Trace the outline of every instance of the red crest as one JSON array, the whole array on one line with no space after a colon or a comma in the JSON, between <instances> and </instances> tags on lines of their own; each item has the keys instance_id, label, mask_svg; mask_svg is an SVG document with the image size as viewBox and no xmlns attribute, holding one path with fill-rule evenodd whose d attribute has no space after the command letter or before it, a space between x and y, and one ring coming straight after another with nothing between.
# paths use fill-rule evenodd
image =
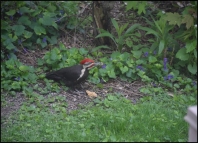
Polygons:
<instances>
[{"instance_id":1,"label":"red crest","mask_svg":"<svg viewBox=\"0 0 198 143\"><path fill-rule=\"evenodd\" d=\"M83 64L87 62L94 63L94 61L88 58L86 58L79 63L82 64Z\"/></svg>"}]
</instances>

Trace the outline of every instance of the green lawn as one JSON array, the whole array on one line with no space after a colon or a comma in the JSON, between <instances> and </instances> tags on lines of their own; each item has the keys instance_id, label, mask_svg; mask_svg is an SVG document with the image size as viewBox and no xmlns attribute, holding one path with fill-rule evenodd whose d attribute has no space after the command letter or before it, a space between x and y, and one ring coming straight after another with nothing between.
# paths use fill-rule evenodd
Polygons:
<instances>
[{"instance_id":1,"label":"green lawn","mask_svg":"<svg viewBox=\"0 0 198 143\"><path fill-rule=\"evenodd\" d=\"M99 141L175 141L175 142L179 141L186 142L188 138L188 124L184 121L184 117L187 111L187 107L193 105L197 104L196 97L182 95L173 97L166 95L147 96L143 98L135 105L128 100L118 95L111 94L104 100L96 100L92 103L81 109L72 111L70 114L64 113L66 112L52 113L50 111L38 110L30 112L25 112L24 110L20 110L17 115L13 116L7 126L7 130L2 129L1 134L1 141L44 141L48 142L53 141L82 141L86 142Z\"/></svg>"}]
</instances>

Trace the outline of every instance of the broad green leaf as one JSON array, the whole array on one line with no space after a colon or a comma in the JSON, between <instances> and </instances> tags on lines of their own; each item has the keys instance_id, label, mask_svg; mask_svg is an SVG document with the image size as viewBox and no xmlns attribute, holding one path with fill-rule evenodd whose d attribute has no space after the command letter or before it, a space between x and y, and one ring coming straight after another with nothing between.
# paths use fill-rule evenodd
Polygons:
<instances>
[{"instance_id":1,"label":"broad green leaf","mask_svg":"<svg viewBox=\"0 0 198 143\"><path fill-rule=\"evenodd\" d=\"M12 43L11 43L7 45L6 48L7 49L11 50L16 48L15 47Z\"/></svg>"},{"instance_id":2,"label":"broad green leaf","mask_svg":"<svg viewBox=\"0 0 198 143\"><path fill-rule=\"evenodd\" d=\"M83 55L87 55L88 51L84 48L80 48L79 51L80 54Z\"/></svg>"},{"instance_id":3,"label":"broad green leaf","mask_svg":"<svg viewBox=\"0 0 198 143\"><path fill-rule=\"evenodd\" d=\"M182 19L182 23L185 23L186 25L187 30L188 29L193 26L194 26L194 20L192 16L188 14L182 16L185 18Z\"/></svg>"},{"instance_id":4,"label":"broad green leaf","mask_svg":"<svg viewBox=\"0 0 198 143\"><path fill-rule=\"evenodd\" d=\"M137 5L138 1L127 1L126 11L127 11L133 8L136 9L137 9Z\"/></svg>"},{"instance_id":5,"label":"broad green leaf","mask_svg":"<svg viewBox=\"0 0 198 143\"><path fill-rule=\"evenodd\" d=\"M186 45L186 53L188 53L192 51L196 48L197 44L197 40L192 41L194 42L187 42Z\"/></svg>"},{"instance_id":6,"label":"broad green leaf","mask_svg":"<svg viewBox=\"0 0 198 143\"><path fill-rule=\"evenodd\" d=\"M122 73L123 74L127 72L129 70L127 66L125 66L121 68L120 69Z\"/></svg>"},{"instance_id":7,"label":"broad green leaf","mask_svg":"<svg viewBox=\"0 0 198 143\"><path fill-rule=\"evenodd\" d=\"M131 76L132 78L133 71L132 73L132 69L130 69L126 72L126 76L130 78Z\"/></svg>"},{"instance_id":8,"label":"broad green leaf","mask_svg":"<svg viewBox=\"0 0 198 143\"><path fill-rule=\"evenodd\" d=\"M114 61L115 58L116 60L118 56L122 54L121 53L117 51L115 53L114 51L111 55L111 57Z\"/></svg>"},{"instance_id":9,"label":"broad green leaf","mask_svg":"<svg viewBox=\"0 0 198 143\"><path fill-rule=\"evenodd\" d=\"M19 36L23 34L24 32L25 27L22 25L15 25L12 27L13 28L11 29L15 31L15 35Z\"/></svg>"},{"instance_id":10,"label":"broad green leaf","mask_svg":"<svg viewBox=\"0 0 198 143\"><path fill-rule=\"evenodd\" d=\"M58 26L53 20L52 25L53 27L57 29L58 29Z\"/></svg>"},{"instance_id":11,"label":"broad green leaf","mask_svg":"<svg viewBox=\"0 0 198 143\"><path fill-rule=\"evenodd\" d=\"M172 71L176 77L179 75L179 70L172 69Z\"/></svg>"},{"instance_id":12,"label":"broad green leaf","mask_svg":"<svg viewBox=\"0 0 198 143\"><path fill-rule=\"evenodd\" d=\"M30 25L31 24L31 20L30 22L29 17L25 16L21 16L18 21L18 24Z\"/></svg>"},{"instance_id":13,"label":"broad green leaf","mask_svg":"<svg viewBox=\"0 0 198 143\"><path fill-rule=\"evenodd\" d=\"M24 37L27 39L31 37L33 33L25 30L24 33Z\"/></svg>"},{"instance_id":14,"label":"broad green leaf","mask_svg":"<svg viewBox=\"0 0 198 143\"><path fill-rule=\"evenodd\" d=\"M128 67L132 68L131 67L133 66L134 62L133 60L127 60L126 62Z\"/></svg>"},{"instance_id":15,"label":"broad green leaf","mask_svg":"<svg viewBox=\"0 0 198 143\"><path fill-rule=\"evenodd\" d=\"M142 54L142 50L137 50L139 51L132 51L133 55L136 59L139 59L140 58Z\"/></svg>"},{"instance_id":16,"label":"broad green leaf","mask_svg":"<svg viewBox=\"0 0 198 143\"><path fill-rule=\"evenodd\" d=\"M153 56L149 56L149 63L153 63L157 61L157 58Z\"/></svg>"},{"instance_id":17,"label":"broad green leaf","mask_svg":"<svg viewBox=\"0 0 198 143\"><path fill-rule=\"evenodd\" d=\"M164 45L165 46L164 40L161 40L159 46L158 54L159 56L164 49Z\"/></svg>"},{"instance_id":18,"label":"broad green leaf","mask_svg":"<svg viewBox=\"0 0 198 143\"><path fill-rule=\"evenodd\" d=\"M47 16L42 17L44 18L39 18L39 22L43 24L43 25L50 26L51 26L54 21L51 17Z\"/></svg>"},{"instance_id":19,"label":"broad green leaf","mask_svg":"<svg viewBox=\"0 0 198 143\"><path fill-rule=\"evenodd\" d=\"M145 46L143 45L139 44L137 45L133 45L133 50L135 51L139 50L143 47Z\"/></svg>"},{"instance_id":20,"label":"broad green leaf","mask_svg":"<svg viewBox=\"0 0 198 143\"><path fill-rule=\"evenodd\" d=\"M193 66L192 64L188 64L188 69L192 74L196 74L197 72L197 65L194 61Z\"/></svg>"},{"instance_id":21,"label":"broad green leaf","mask_svg":"<svg viewBox=\"0 0 198 143\"><path fill-rule=\"evenodd\" d=\"M42 41L39 37L36 42L38 44L40 44Z\"/></svg>"},{"instance_id":22,"label":"broad green leaf","mask_svg":"<svg viewBox=\"0 0 198 143\"><path fill-rule=\"evenodd\" d=\"M11 34L9 34L9 40L10 38L12 43L13 42L17 40L19 38L15 35Z\"/></svg>"},{"instance_id":23,"label":"broad green leaf","mask_svg":"<svg viewBox=\"0 0 198 143\"><path fill-rule=\"evenodd\" d=\"M52 58L50 59L56 61L57 59L57 53L54 51L52 51L51 54L50 58Z\"/></svg>"},{"instance_id":24,"label":"broad green leaf","mask_svg":"<svg viewBox=\"0 0 198 143\"><path fill-rule=\"evenodd\" d=\"M133 45L133 43L131 39L129 38L127 38L126 41L127 46L131 48Z\"/></svg>"},{"instance_id":25,"label":"broad green leaf","mask_svg":"<svg viewBox=\"0 0 198 143\"><path fill-rule=\"evenodd\" d=\"M27 7L22 7L21 6L20 11L22 14L25 13L29 13L30 11L31 10Z\"/></svg>"},{"instance_id":26,"label":"broad green leaf","mask_svg":"<svg viewBox=\"0 0 198 143\"><path fill-rule=\"evenodd\" d=\"M178 58L183 61L185 61L189 59L189 54L186 53L186 48L182 48L177 52L176 57L177 58Z\"/></svg>"},{"instance_id":27,"label":"broad green leaf","mask_svg":"<svg viewBox=\"0 0 198 143\"><path fill-rule=\"evenodd\" d=\"M119 55L119 59L122 61L126 61L130 56L130 54L126 52L124 52L124 53Z\"/></svg>"},{"instance_id":28,"label":"broad green leaf","mask_svg":"<svg viewBox=\"0 0 198 143\"><path fill-rule=\"evenodd\" d=\"M66 48L64 44L62 43L60 43L59 46L60 50L65 51L66 51Z\"/></svg>"},{"instance_id":29,"label":"broad green leaf","mask_svg":"<svg viewBox=\"0 0 198 143\"><path fill-rule=\"evenodd\" d=\"M3 20L1 20L1 30L6 29L4 30L8 30L12 27L10 26L9 26L8 22ZM3 35L2 34L2 36L3 36Z\"/></svg>"},{"instance_id":30,"label":"broad green leaf","mask_svg":"<svg viewBox=\"0 0 198 143\"><path fill-rule=\"evenodd\" d=\"M1 38L3 39L2 41L3 41L3 44L5 46L9 45L10 43L12 43L12 39L10 38L7 35L6 36L5 35L2 35L2 37ZM4 38L7 38L7 39L4 39ZM3 36L4 38L2 38ZM5 36L5 37L4 37Z\"/></svg>"},{"instance_id":31,"label":"broad green leaf","mask_svg":"<svg viewBox=\"0 0 198 143\"><path fill-rule=\"evenodd\" d=\"M37 35L41 35L42 33L45 34L46 34L45 28L43 28L43 27L39 25L35 25L34 30L34 31Z\"/></svg>"},{"instance_id":32,"label":"broad green leaf","mask_svg":"<svg viewBox=\"0 0 198 143\"><path fill-rule=\"evenodd\" d=\"M119 28L118 24L115 20L115 19L112 18L111 20L113 25L115 28L117 32L118 34L119 32Z\"/></svg>"},{"instance_id":33,"label":"broad green leaf","mask_svg":"<svg viewBox=\"0 0 198 143\"><path fill-rule=\"evenodd\" d=\"M123 65L121 62L118 62L117 61L116 66L121 68Z\"/></svg>"},{"instance_id":34,"label":"broad green leaf","mask_svg":"<svg viewBox=\"0 0 198 143\"><path fill-rule=\"evenodd\" d=\"M57 48L53 48L52 52L54 52L58 54L60 54L60 50ZM75 48L70 48L76 50L77 51ZM70 51L72 51L71 49Z\"/></svg>"},{"instance_id":35,"label":"broad green leaf","mask_svg":"<svg viewBox=\"0 0 198 143\"><path fill-rule=\"evenodd\" d=\"M20 70L24 72L28 71L28 66L25 66L23 65L19 67Z\"/></svg>"},{"instance_id":36,"label":"broad green leaf","mask_svg":"<svg viewBox=\"0 0 198 143\"><path fill-rule=\"evenodd\" d=\"M33 18L34 17L39 14L40 14L41 10L40 9L36 9L38 10L34 11L34 13L32 13Z\"/></svg>"},{"instance_id":37,"label":"broad green leaf","mask_svg":"<svg viewBox=\"0 0 198 143\"><path fill-rule=\"evenodd\" d=\"M115 73L113 69L109 70L111 71L107 71L109 77L112 78L116 78L116 77Z\"/></svg>"},{"instance_id":38,"label":"broad green leaf","mask_svg":"<svg viewBox=\"0 0 198 143\"><path fill-rule=\"evenodd\" d=\"M78 54L78 50L75 48L70 48L69 50L69 54L72 55L77 55ZM57 48L57 50L58 50L58 49ZM60 52L59 51L59 53L60 53Z\"/></svg>"},{"instance_id":39,"label":"broad green leaf","mask_svg":"<svg viewBox=\"0 0 198 143\"><path fill-rule=\"evenodd\" d=\"M7 15L12 16L16 13L16 10L8 10L10 11L6 12Z\"/></svg>"},{"instance_id":40,"label":"broad green leaf","mask_svg":"<svg viewBox=\"0 0 198 143\"><path fill-rule=\"evenodd\" d=\"M52 44L57 44L57 36L52 36L49 42Z\"/></svg>"},{"instance_id":41,"label":"broad green leaf","mask_svg":"<svg viewBox=\"0 0 198 143\"><path fill-rule=\"evenodd\" d=\"M54 12L56 9L57 8L53 5L49 5L47 8L49 11Z\"/></svg>"},{"instance_id":42,"label":"broad green leaf","mask_svg":"<svg viewBox=\"0 0 198 143\"><path fill-rule=\"evenodd\" d=\"M13 89L20 89L21 88L20 83L21 82L14 81L11 86Z\"/></svg>"},{"instance_id":43,"label":"broad green leaf","mask_svg":"<svg viewBox=\"0 0 198 143\"><path fill-rule=\"evenodd\" d=\"M138 8L138 15L140 15L143 11L144 15L146 13L145 9L147 2L143 1L141 1L140 3L139 1Z\"/></svg>"},{"instance_id":44,"label":"broad green leaf","mask_svg":"<svg viewBox=\"0 0 198 143\"><path fill-rule=\"evenodd\" d=\"M165 14L167 15L163 18L168 21L169 21L169 24L172 25L176 25L177 24L180 28L180 26L182 22L182 16L177 13L171 13L169 12Z\"/></svg>"},{"instance_id":45,"label":"broad green leaf","mask_svg":"<svg viewBox=\"0 0 198 143\"><path fill-rule=\"evenodd\" d=\"M42 48L46 47L47 46L47 42L41 42L40 44Z\"/></svg>"}]
</instances>

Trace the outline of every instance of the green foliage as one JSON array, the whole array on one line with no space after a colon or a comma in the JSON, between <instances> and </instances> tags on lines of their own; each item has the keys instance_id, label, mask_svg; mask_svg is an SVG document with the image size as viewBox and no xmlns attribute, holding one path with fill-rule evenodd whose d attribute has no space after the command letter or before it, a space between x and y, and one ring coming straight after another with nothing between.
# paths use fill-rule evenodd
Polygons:
<instances>
[{"instance_id":1,"label":"green foliage","mask_svg":"<svg viewBox=\"0 0 198 143\"><path fill-rule=\"evenodd\" d=\"M181 14L174 12L176 13L169 13L171 12L166 13L164 19L167 21L169 21L169 24L172 25L178 25L180 27L181 24L185 24L187 29L187 30L191 28L192 27L194 27L195 19L197 19L197 2L191 2L191 5L186 6L183 12L182 11L182 15L179 15Z\"/></svg>"},{"instance_id":2,"label":"green foliage","mask_svg":"<svg viewBox=\"0 0 198 143\"><path fill-rule=\"evenodd\" d=\"M96 36L96 38L103 37L108 37L112 39L116 46L118 51L121 52L123 48L124 45L127 44L127 46L131 48L133 46L132 42L134 41L137 42L139 37L140 37L140 34L137 32L133 32L141 25L139 24L135 24L130 27L125 31L126 27L127 29L128 23L125 24L119 27L117 22L113 19L111 19L111 21L113 25L116 30L117 34L117 36L116 36L112 34L107 31L103 30L101 30L101 34L98 34L100 35Z\"/></svg>"},{"instance_id":3,"label":"green foliage","mask_svg":"<svg viewBox=\"0 0 198 143\"><path fill-rule=\"evenodd\" d=\"M44 48L49 44L53 45L57 43L57 37L59 36L58 32L58 28L62 25L67 21L69 23L65 24L69 27L73 26L76 20L73 15L77 14L77 7L78 2L43 2L45 1L39 2L29 2L24 1L22 2L2 2L1 5L2 9L1 28L1 35L2 49L6 51L8 49L8 53L12 53L12 50L26 47L24 48L32 49L38 46ZM1 58L6 57L2 56Z\"/></svg>"},{"instance_id":4,"label":"green foliage","mask_svg":"<svg viewBox=\"0 0 198 143\"><path fill-rule=\"evenodd\" d=\"M161 18L157 21L156 22L152 16L152 18L154 23L153 23L146 18L145 18L147 22L147 23L151 25L151 28L145 27L141 27L140 29L147 31L146 35L149 34L151 34L155 36L156 40L154 41L153 42L152 48L153 52L154 50L158 50L158 55L161 55L162 52L167 50L167 47L172 46L178 45L178 43L174 40L172 35L169 33L173 28L173 26L169 26L165 21L163 18ZM166 57L166 52L164 52L164 57Z\"/></svg>"},{"instance_id":5,"label":"green foliage","mask_svg":"<svg viewBox=\"0 0 198 143\"><path fill-rule=\"evenodd\" d=\"M126 5L127 3L126 10L127 11L131 9L138 10L138 15L141 15L142 13L146 14L146 10L145 9L147 8L145 8L147 4L147 2L145 1L140 2L136 1L125 1Z\"/></svg>"},{"instance_id":6,"label":"green foliage","mask_svg":"<svg viewBox=\"0 0 198 143\"><path fill-rule=\"evenodd\" d=\"M66 67L71 66L76 64L80 61L85 57L87 56L88 51L86 49L82 48L79 49L75 48L66 49L64 45L61 42L59 46L60 47L55 47L50 51L46 52L46 53L43 58L44 59L38 59L38 65L41 66L46 65L46 69L44 70L50 69L48 68L55 70Z\"/></svg>"},{"instance_id":7,"label":"green foliage","mask_svg":"<svg viewBox=\"0 0 198 143\"><path fill-rule=\"evenodd\" d=\"M18 91L25 90L27 89L28 91L28 84L36 83L36 82L38 78L36 74L35 75L35 70L33 67L24 65L16 59L13 58L1 63L1 69L2 67L1 74L1 88L5 91L9 91L13 90Z\"/></svg>"},{"instance_id":8,"label":"green foliage","mask_svg":"<svg viewBox=\"0 0 198 143\"><path fill-rule=\"evenodd\" d=\"M188 35L190 39L190 37L194 37L193 40L187 39L182 41L186 43L186 47L181 49L178 40L178 39L182 40L181 38L186 32L186 30L182 28L177 32L173 33L171 31L174 27L167 24L165 20L167 19L167 15L162 15L160 19L161 20L156 21L152 18L154 22L154 25L152 22L145 18L148 24L149 23L151 26L151 28L145 27L140 27L140 29L147 31L146 35L149 34L151 34L155 36L157 41L158 42L156 42L151 39L148 40L152 42L151 50L158 50L158 55L162 57L162 56L171 59L175 56L177 58L182 61L189 61L183 64L187 64L188 69L192 74L196 74L197 70L197 66L193 66L197 64L197 62L195 54L197 50L197 42L194 32L193 33L191 32L192 35ZM173 62L172 60L170 64L174 63L174 66L178 68L182 65L178 64L178 62L176 58ZM177 24L180 26L181 23L178 23L179 20L176 20ZM168 48L169 50L171 46L172 52L168 52ZM190 29L188 31L189 34L189 31L193 31ZM161 53L163 52L164 54L162 55ZM193 27L192 27L193 29L195 28ZM180 33L183 32L183 34Z\"/></svg>"},{"instance_id":9,"label":"green foliage","mask_svg":"<svg viewBox=\"0 0 198 143\"><path fill-rule=\"evenodd\" d=\"M187 6L182 13L183 14L175 13L166 13L164 19L169 22L170 25L178 25L180 28L176 34L175 32L175 38L180 41L185 43L185 48L181 48L177 50L176 51L176 58L177 58L183 61L188 61L184 64L186 64L188 68L188 71L192 74L196 74L197 72L197 39L197 26L194 26L198 24L196 23L197 15L197 2L192 2L191 5ZM186 29L182 27L182 23L186 25Z\"/></svg>"},{"instance_id":10,"label":"green foliage","mask_svg":"<svg viewBox=\"0 0 198 143\"><path fill-rule=\"evenodd\" d=\"M135 64L132 58L129 53L126 52L121 54L120 52L113 52L110 58L106 58L106 57L100 59L101 62L105 64L104 65L98 69L97 67L90 71L91 74L96 73L92 76L94 77L90 77L90 80L95 83L99 83L100 82L99 78L101 78L105 81L108 81L110 77L111 78L116 78L116 76L118 76L124 80L131 81L138 78L134 75L132 74L136 72L135 68L134 70Z\"/></svg>"},{"instance_id":11,"label":"green foliage","mask_svg":"<svg viewBox=\"0 0 198 143\"><path fill-rule=\"evenodd\" d=\"M163 93L164 89L160 88L150 88L153 87L157 87L158 84L160 84L160 87L164 87L167 91L175 92L178 90L185 94L196 94L196 81L190 80L188 80L189 78L183 76L179 70L174 69L169 63L165 63L159 60L158 61L159 57L152 52L152 51L147 48L142 48L144 53L144 54L139 57L139 58L135 60L133 54L130 54L126 52L121 54L120 52L113 52L110 56L109 58L105 57L100 59L100 61L105 64L101 67L94 67L90 72L91 76L89 77L89 81L94 82L92 83L99 84L102 80L106 82L110 79L118 77L122 80L126 81L131 82L135 80L140 79L144 82L149 83L150 85L144 89L139 90L141 91L145 94L151 94L159 92ZM192 67L187 67L190 68L194 73L193 69L196 65L192 65ZM151 89L153 90L148 90Z\"/></svg>"}]
</instances>

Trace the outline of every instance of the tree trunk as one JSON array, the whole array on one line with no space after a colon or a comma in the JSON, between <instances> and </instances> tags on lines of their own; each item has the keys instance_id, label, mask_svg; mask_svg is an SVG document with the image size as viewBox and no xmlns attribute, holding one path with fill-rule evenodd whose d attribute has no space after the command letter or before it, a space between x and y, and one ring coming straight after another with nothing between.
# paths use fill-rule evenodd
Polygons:
<instances>
[{"instance_id":1,"label":"tree trunk","mask_svg":"<svg viewBox=\"0 0 198 143\"><path fill-rule=\"evenodd\" d=\"M111 24L110 11L112 6L108 3L112 3L109 1L93 1L92 10L93 8L93 17L94 25L93 36L96 37L99 33L100 35L100 33L99 29L103 29L110 32L111 34ZM102 45L106 45L110 46L111 42L109 41L112 40L108 37L99 37L101 38L96 38L95 37L94 42L97 46Z\"/></svg>"}]
</instances>

